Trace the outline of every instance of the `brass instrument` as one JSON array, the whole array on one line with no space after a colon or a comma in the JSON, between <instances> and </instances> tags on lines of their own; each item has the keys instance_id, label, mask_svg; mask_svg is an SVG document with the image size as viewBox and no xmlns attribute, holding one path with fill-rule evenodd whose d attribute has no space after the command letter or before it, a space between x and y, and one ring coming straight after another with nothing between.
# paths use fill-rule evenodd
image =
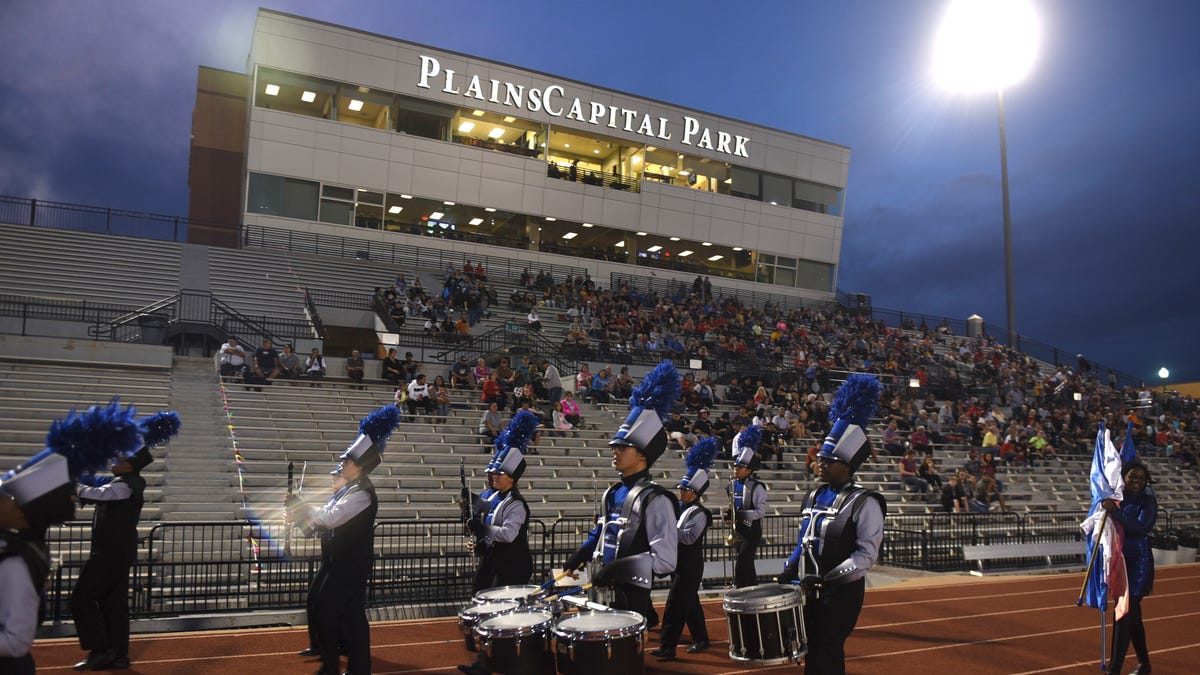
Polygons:
<instances>
[{"instance_id":1,"label":"brass instrument","mask_svg":"<svg viewBox=\"0 0 1200 675\"><path fill-rule=\"evenodd\" d=\"M732 479L727 486L727 493L729 498L728 515L728 520L730 527L730 532L725 539L726 546L733 546L741 542L742 538L737 534L736 527L737 521L734 492L734 483L736 479Z\"/></svg>"}]
</instances>

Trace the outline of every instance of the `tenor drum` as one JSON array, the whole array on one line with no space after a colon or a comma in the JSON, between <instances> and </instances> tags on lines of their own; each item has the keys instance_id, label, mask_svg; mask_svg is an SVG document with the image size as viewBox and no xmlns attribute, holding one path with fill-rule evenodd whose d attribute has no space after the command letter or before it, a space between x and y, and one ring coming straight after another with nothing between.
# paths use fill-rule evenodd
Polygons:
<instances>
[{"instance_id":1,"label":"tenor drum","mask_svg":"<svg viewBox=\"0 0 1200 675\"><path fill-rule=\"evenodd\" d=\"M483 666L492 672L513 675L548 675L553 673L553 657L550 647L550 634L553 623L553 616L546 611L524 609L492 617L481 622L476 628L477 649Z\"/></svg>"},{"instance_id":2,"label":"tenor drum","mask_svg":"<svg viewBox=\"0 0 1200 675\"><path fill-rule=\"evenodd\" d=\"M468 650L475 651L475 628L483 621L491 617L512 612L522 607L515 601L490 601L482 604L474 604L464 607L458 614L460 628L464 634L465 645Z\"/></svg>"},{"instance_id":3,"label":"tenor drum","mask_svg":"<svg viewBox=\"0 0 1200 675\"><path fill-rule=\"evenodd\" d=\"M646 623L641 614L628 611L586 611L560 620L554 628L556 671L563 675L642 675Z\"/></svg>"},{"instance_id":4,"label":"tenor drum","mask_svg":"<svg viewBox=\"0 0 1200 675\"><path fill-rule=\"evenodd\" d=\"M722 605L727 617L730 643L729 656L735 661L768 665L799 661L806 652L806 637L803 619L803 595L797 587L774 584L765 584L728 591L724 597Z\"/></svg>"}]
</instances>

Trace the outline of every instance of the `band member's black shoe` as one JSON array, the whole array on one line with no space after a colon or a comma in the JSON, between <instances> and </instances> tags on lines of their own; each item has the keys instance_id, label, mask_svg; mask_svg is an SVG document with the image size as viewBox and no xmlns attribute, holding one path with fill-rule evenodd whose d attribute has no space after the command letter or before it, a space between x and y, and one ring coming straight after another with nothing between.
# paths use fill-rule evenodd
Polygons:
<instances>
[{"instance_id":1,"label":"band member's black shoe","mask_svg":"<svg viewBox=\"0 0 1200 675\"><path fill-rule=\"evenodd\" d=\"M79 671L103 670L111 667L116 657L112 650L106 649L102 650L92 650L86 659L74 664L73 669Z\"/></svg>"},{"instance_id":2,"label":"band member's black shoe","mask_svg":"<svg viewBox=\"0 0 1200 675\"><path fill-rule=\"evenodd\" d=\"M711 647L711 643L708 641L697 641L688 646L686 652L692 654L702 652L707 650Z\"/></svg>"},{"instance_id":3,"label":"band member's black shoe","mask_svg":"<svg viewBox=\"0 0 1200 675\"><path fill-rule=\"evenodd\" d=\"M297 655L303 657L315 657L319 656L319 652L315 647L310 646L298 652Z\"/></svg>"},{"instance_id":4,"label":"band member's black shoe","mask_svg":"<svg viewBox=\"0 0 1200 675\"><path fill-rule=\"evenodd\" d=\"M676 652L675 647L662 646L651 651L650 654L662 660L674 660L676 657Z\"/></svg>"}]
</instances>

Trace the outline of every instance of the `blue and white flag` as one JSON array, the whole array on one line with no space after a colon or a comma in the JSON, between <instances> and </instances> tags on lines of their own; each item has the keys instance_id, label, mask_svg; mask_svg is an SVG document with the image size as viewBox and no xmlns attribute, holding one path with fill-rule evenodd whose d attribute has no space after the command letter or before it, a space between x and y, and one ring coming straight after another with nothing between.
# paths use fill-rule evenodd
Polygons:
<instances>
[{"instance_id":1,"label":"blue and white flag","mask_svg":"<svg viewBox=\"0 0 1200 675\"><path fill-rule=\"evenodd\" d=\"M1123 465L1133 462L1137 459L1136 448L1133 436L1133 422L1129 421L1127 424L1126 434L1120 450L1120 459Z\"/></svg>"},{"instance_id":2,"label":"blue and white flag","mask_svg":"<svg viewBox=\"0 0 1200 675\"><path fill-rule=\"evenodd\" d=\"M1108 498L1120 503L1123 499L1124 482L1121 473L1122 465L1121 458L1102 422L1097 435L1090 477L1092 506L1086 519L1080 525L1087 538L1087 549L1089 562L1093 559L1080 603L1106 611L1110 591L1116 598L1116 618L1121 618L1128 609L1128 592L1126 572L1122 552L1123 530L1115 521L1103 518L1104 512L1100 502ZM1104 528L1099 526L1103 520Z\"/></svg>"}]
</instances>

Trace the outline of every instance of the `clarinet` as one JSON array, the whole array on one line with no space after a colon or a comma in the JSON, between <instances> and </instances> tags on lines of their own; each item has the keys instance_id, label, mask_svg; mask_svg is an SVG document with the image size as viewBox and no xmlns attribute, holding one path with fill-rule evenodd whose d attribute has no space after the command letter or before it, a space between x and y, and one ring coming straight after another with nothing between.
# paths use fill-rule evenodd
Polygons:
<instances>
[{"instance_id":1,"label":"clarinet","mask_svg":"<svg viewBox=\"0 0 1200 675\"><path fill-rule=\"evenodd\" d=\"M460 513L465 547L468 553L473 556L476 550L476 539L470 528L469 524L471 516L471 497L465 473L465 459L460 459Z\"/></svg>"},{"instance_id":2,"label":"clarinet","mask_svg":"<svg viewBox=\"0 0 1200 675\"><path fill-rule=\"evenodd\" d=\"M294 466L293 462L289 460L287 468L287 488L285 504L285 509L291 508L291 502L294 495L293 490ZM291 554L291 548L293 533L293 524L285 520L285 532L284 555L290 558Z\"/></svg>"}]
</instances>

